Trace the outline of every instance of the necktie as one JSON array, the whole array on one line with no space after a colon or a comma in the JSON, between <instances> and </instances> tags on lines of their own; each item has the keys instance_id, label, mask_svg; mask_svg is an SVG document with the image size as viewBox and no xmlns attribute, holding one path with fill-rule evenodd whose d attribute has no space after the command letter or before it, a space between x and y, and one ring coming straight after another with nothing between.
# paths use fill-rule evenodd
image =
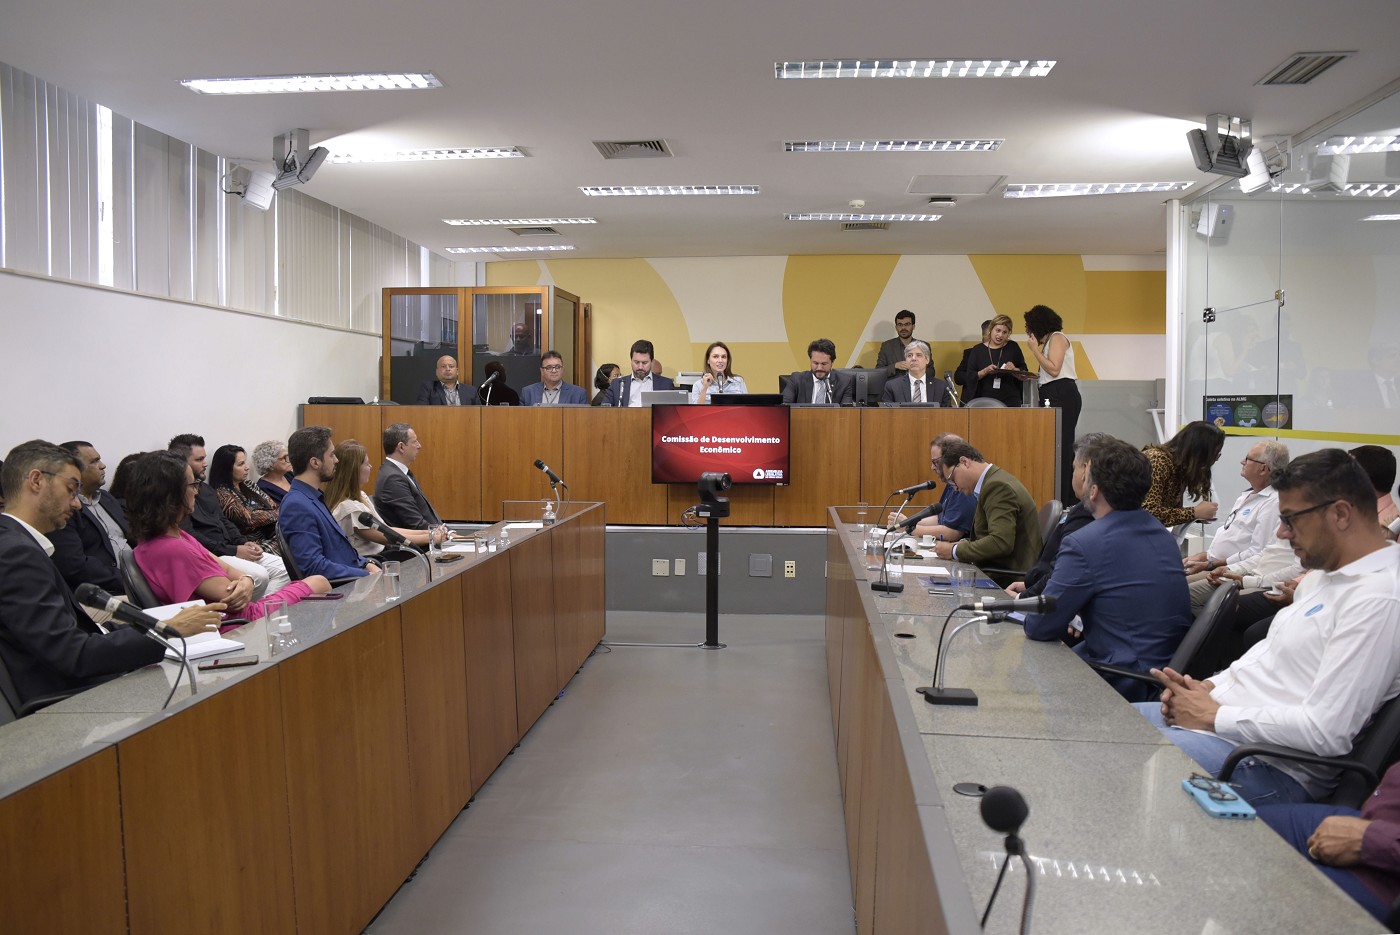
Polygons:
<instances>
[{"instance_id":1,"label":"necktie","mask_svg":"<svg viewBox=\"0 0 1400 935\"><path fill-rule=\"evenodd\" d=\"M827 380L819 379L815 381L815 388L812 401L816 404L823 404L827 402L826 395Z\"/></svg>"},{"instance_id":2,"label":"necktie","mask_svg":"<svg viewBox=\"0 0 1400 935\"><path fill-rule=\"evenodd\" d=\"M912 401L917 403L923 401L923 381L920 379L916 379L913 384Z\"/></svg>"}]
</instances>

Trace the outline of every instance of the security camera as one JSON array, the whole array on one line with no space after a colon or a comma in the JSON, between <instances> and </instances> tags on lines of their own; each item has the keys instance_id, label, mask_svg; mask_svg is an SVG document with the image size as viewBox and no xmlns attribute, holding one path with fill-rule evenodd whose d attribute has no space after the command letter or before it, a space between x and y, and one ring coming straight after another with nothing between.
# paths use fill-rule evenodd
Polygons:
<instances>
[{"instance_id":1,"label":"security camera","mask_svg":"<svg viewBox=\"0 0 1400 935\"><path fill-rule=\"evenodd\" d=\"M729 490L732 486L732 479L728 473L712 472L701 473L698 483L698 493L703 503L714 504L728 503L728 498L720 496L721 492Z\"/></svg>"}]
</instances>

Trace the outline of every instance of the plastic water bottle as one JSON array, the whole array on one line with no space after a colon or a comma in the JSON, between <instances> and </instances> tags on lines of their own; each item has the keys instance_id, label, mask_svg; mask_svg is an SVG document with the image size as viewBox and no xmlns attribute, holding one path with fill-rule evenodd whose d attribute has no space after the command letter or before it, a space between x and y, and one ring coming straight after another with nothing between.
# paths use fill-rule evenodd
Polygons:
<instances>
[{"instance_id":1,"label":"plastic water bottle","mask_svg":"<svg viewBox=\"0 0 1400 935\"><path fill-rule=\"evenodd\" d=\"M551 525L555 523L557 519L553 500L545 500L543 503L543 510L542 521L545 526Z\"/></svg>"},{"instance_id":2,"label":"plastic water bottle","mask_svg":"<svg viewBox=\"0 0 1400 935\"><path fill-rule=\"evenodd\" d=\"M503 550L509 547L510 543L509 532L507 528L503 527L499 538L500 540L500 549Z\"/></svg>"}]
</instances>

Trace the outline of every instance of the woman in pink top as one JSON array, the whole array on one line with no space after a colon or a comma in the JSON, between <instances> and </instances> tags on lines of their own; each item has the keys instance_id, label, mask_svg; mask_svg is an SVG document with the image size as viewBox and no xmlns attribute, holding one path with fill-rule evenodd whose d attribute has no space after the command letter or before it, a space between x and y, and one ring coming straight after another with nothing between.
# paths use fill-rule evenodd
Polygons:
<instances>
[{"instance_id":1,"label":"woman in pink top","mask_svg":"<svg viewBox=\"0 0 1400 935\"><path fill-rule=\"evenodd\" d=\"M182 522L193 513L198 484L184 460L165 452L153 452L142 456L132 465L127 487L127 517L133 538L138 542L133 554L157 599L168 604L200 599L227 603L230 613L251 619L265 616L264 600L253 600L253 581L220 561L180 527ZM275 596L291 605L312 594L329 592L331 586L324 576L314 575L281 588Z\"/></svg>"}]
</instances>

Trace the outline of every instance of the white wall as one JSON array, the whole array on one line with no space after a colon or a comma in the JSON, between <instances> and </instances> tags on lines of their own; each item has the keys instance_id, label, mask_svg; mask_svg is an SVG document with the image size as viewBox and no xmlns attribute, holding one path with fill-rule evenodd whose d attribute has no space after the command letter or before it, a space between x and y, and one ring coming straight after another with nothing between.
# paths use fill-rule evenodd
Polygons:
<instances>
[{"instance_id":1,"label":"white wall","mask_svg":"<svg viewBox=\"0 0 1400 935\"><path fill-rule=\"evenodd\" d=\"M375 397L378 389L379 337L92 286L0 272L0 457L17 443L37 437L59 443L75 437L93 442L112 470L123 454L162 447L174 433L195 432L205 437L211 449L230 442L250 450L262 440L287 437L296 427L297 405L313 395Z\"/></svg>"}]
</instances>

